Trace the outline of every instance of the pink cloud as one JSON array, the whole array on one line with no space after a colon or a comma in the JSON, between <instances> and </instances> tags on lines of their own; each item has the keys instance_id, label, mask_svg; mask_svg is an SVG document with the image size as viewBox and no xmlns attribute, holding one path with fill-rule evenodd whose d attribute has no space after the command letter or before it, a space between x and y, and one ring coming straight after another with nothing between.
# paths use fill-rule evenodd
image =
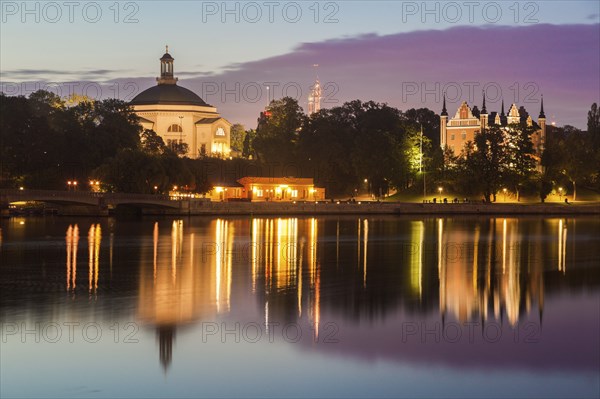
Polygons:
<instances>
[{"instance_id":1,"label":"pink cloud","mask_svg":"<svg viewBox=\"0 0 600 399\"><path fill-rule=\"evenodd\" d=\"M446 30L435 30L379 36L372 34L301 45L292 52L262 60L235 65L232 69L221 74L181 81L181 84L195 90L209 102L217 106L224 116L234 122L241 121L249 127L254 127L257 115L267 102L266 90L263 86L260 100L254 101L257 93L254 89L265 82L278 82L279 86L271 87L271 95L283 96L283 86L287 84L289 96L299 95L300 104L305 107L309 88L314 79L313 63L319 63L319 76L322 83L332 83L326 92L329 101L323 107L331 107L352 99L373 100L388 103L401 109L426 106L438 112L441 108L441 93L445 88L448 92L450 113L463 100L480 104L482 87L488 87L488 110L499 110L501 97L508 103L515 102L526 107L535 117L539 111L539 96L544 93L546 113L554 117L559 125L570 124L584 128L586 124L586 115L591 103L599 101L600 81L598 72L600 68L600 24L587 25L538 25L519 27L459 27ZM238 97L224 91L233 89L239 84ZM212 94L206 89L218 87L218 93Z\"/></svg>"}]
</instances>

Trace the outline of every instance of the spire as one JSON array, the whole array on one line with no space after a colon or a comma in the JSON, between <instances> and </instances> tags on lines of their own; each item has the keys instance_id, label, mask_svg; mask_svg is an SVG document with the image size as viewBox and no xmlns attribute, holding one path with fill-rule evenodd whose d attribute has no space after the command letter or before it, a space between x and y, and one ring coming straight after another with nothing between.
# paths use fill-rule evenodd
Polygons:
<instances>
[{"instance_id":1,"label":"spire","mask_svg":"<svg viewBox=\"0 0 600 399\"><path fill-rule=\"evenodd\" d=\"M501 116L505 116L504 103L503 99L502 98L501 112Z\"/></svg>"},{"instance_id":2,"label":"spire","mask_svg":"<svg viewBox=\"0 0 600 399\"><path fill-rule=\"evenodd\" d=\"M545 116L543 104L543 94L541 97L541 108L539 116L539 118L545 118L543 119L547 118Z\"/></svg>"},{"instance_id":3,"label":"spire","mask_svg":"<svg viewBox=\"0 0 600 399\"><path fill-rule=\"evenodd\" d=\"M174 58L168 53L168 44L166 47L166 52L160 59L161 70L161 74L157 81L159 85L172 85L176 84L177 80L174 76L174 70L173 66L174 62Z\"/></svg>"},{"instance_id":4,"label":"spire","mask_svg":"<svg viewBox=\"0 0 600 399\"><path fill-rule=\"evenodd\" d=\"M318 64L312 64L315 69L315 82L313 86L310 91L308 99L308 114L310 115L314 113L319 112L321 108L321 95L322 93L317 70Z\"/></svg>"},{"instance_id":5,"label":"spire","mask_svg":"<svg viewBox=\"0 0 600 399\"><path fill-rule=\"evenodd\" d=\"M441 116L448 116L447 110L446 107L445 93L444 91L443 98L443 106L441 114Z\"/></svg>"},{"instance_id":6,"label":"spire","mask_svg":"<svg viewBox=\"0 0 600 399\"><path fill-rule=\"evenodd\" d=\"M481 114L487 114L486 105L485 91L482 91L483 97L483 103L481 111Z\"/></svg>"}]
</instances>

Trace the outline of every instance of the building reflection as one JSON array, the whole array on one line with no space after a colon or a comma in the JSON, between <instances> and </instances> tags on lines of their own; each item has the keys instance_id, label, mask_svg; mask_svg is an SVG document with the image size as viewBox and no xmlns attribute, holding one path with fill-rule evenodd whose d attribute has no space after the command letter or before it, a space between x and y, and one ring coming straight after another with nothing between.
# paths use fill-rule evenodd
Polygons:
<instances>
[{"instance_id":1,"label":"building reflection","mask_svg":"<svg viewBox=\"0 0 600 399\"><path fill-rule=\"evenodd\" d=\"M547 259L555 257L558 261L558 270L565 274L567 246L567 231L566 224L562 219L542 221L521 226L523 220L510 218L483 220L475 226L475 231L462 229L459 223L455 223L451 220L438 221L439 252L438 257L440 282L439 287L440 309L443 318L447 312L461 322L480 318L483 322L490 319L503 321L505 316L510 326L515 327L524 313L528 314L536 306L541 320L544 304L544 265L548 264ZM546 230L545 224L556 225L552 230L557 232L556 247L545 248L542 242L528 240L527 237L542 236ZM554 254L547 254L548 250Z\"/></svg>"},{"instance_id":2,"label":"building reflection","mask_svg":"<svg viewBox=\"0 0 600 399\"><path fill-rule=\"evenodd\" d=\"M89 263L88 278L89 282L88 287L89 294L96 294L98 288L99 270L100 251L101 235L101 224L91 225L88 234L88 265Z\"/></svg>"},{"instance_id":3,"label":"building reflection","mask_svg":"<svg viewBox=\"0 0 600 399\"><path fill-rule=\"evenodd\" d=\"M319 221L315 218L302 219L292 218L265 219L256 218L252 219L251 240L252 287L264 303L264 318L266 327L273 321L293 322L305 319L310 325L316 337L318 337L321 312L321 266L319 260Z\"/></svg>"},{"instance_id":4,"label":"building reflection","mask_svg":"<svg viewBox=\"0 0 600 399\"><path fill-rule=\"evenodd\" d=\"M168 227L154 223L152 227L152 249L142 251L139 286L138 318L156 328L161 364L166 371L172 360L173 344L177 329L202 320L213 320L217 315L231 312L232 282L236 281L236 295L253 295L259 302L257 309L267 328L273 323L299 323L309 327L318 339L325 309L329 316L341 313L345 317L373 319L401 306L421 314L438 309L443 322L449 316L461 322L476 320L483 322L507 320L509 326L515 327L522 317L537 309L541 321L544 304L544 267L549 256L559 259L558 270L564 275L567 257L567 223L563 220L540 220L534 223L513 218L401 220L393 223L364 218L341 220L331 223L315 218L253 218L248 221L217 219L211 221L202 229L185 228L183 220L174 220ZM558 235L551 246L524 238L547 234L548 227ZM245 247L236 246L235 240L249 239ZM234 276L232 265L238 261L242 263Z\"/></svg>"},{"instance_id":5,"label":"building reflection","mask_svg":"<svg viewBox=\"0 0 600 399\"><path fill-rule=\"evenodd\" d=\"M184 220L176 220L171 223L169 235L161 235L158 221L154 224L152 230L153 243L151 263L146 250L142 254L138 302L138 317L144 322L156 328L159 344L160 361L165 371L171 363L173 343L176 333L176 329L200 320L211 318L220 313L229 311L230 307L234 226L228 220L218 219L211 222L208 234L197 238L195 233L190 233L184 238Z\"/></svg>"},{"instance_id":6,"label":"building reflection","mask_svg":"<svg viewBox=\"0 0 600 399\"><path fill-rule=\"evenodd\" d=\"M77 224L69 226L66 232L66 290L69 292L74 292L76 288L77 268L77 253L79 237L79 229Z\"/></svg>"}]
</instances>

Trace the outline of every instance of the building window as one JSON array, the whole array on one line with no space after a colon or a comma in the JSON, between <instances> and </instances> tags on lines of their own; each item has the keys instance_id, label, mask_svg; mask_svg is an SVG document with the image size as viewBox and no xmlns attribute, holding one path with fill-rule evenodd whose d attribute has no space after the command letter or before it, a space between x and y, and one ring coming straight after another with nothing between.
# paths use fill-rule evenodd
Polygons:
<instances>
[{"instance_id":1,"label":"building window","mask_svg":"<svg viewBox=\"0 0 600 399\"><path fill-rule=\"evenodd\" d=\"M455 140L455 134L451 134L451 140Z\"/></svg>"},{"instance_id":2,"label":"building window","mask_svg":"<svg viewBox=\"0 0 600 399\"><path fill-rule=\"evenodd\" d=\"M201 145L200 154L205 155L206 155L206 144L203 144Z\"/></svg>"},{"instance_id":3,"label":"building window","mask_svg":"<svg viewBox=\"0 0 600 399\"><path fill-rule=\"evenodd\" d=\"M466 140L467 134L465 133L467 132L463 130L461 134L462 140Z\"/></svg>"},{"instance_id":4,"label":"building window","mask_svg":"<svg viewBox=\"0 0 600 399\"><path fill-rule=\"evenodd\" d=\"M183 132L182 128L180 125L176 124L169 125L168 132L173 133L178 133Z\"/></svg>"},{"instance_id":5,"label":"building window","mask_svg":"<svg viewBox=\"0 0 600 399\"><path fill-rule=\"evenodd\" d=\"M293 198L297 198L298 196L298 190L291 190L291 197Z\"/></svg>"},{"instance_id":6,"label":"building window","mask_svg":"<svg viewBox=\"0 0 600 399\"><path fill-rule=\"evenodd\" d=\"M261 189L257 189L256 191L257 197L263 197L263 190Z\"/></svg>"},{"instance_id":7,"label":"building window","mask_svg":"<svg viewBox=\"0 0 600 399\"><path fill-rule=\"evenodd\" d=\"M218 136L225 136L225 132L223 128L221 127L219 127L216 131L215 135Z\"/></svg>"}]
</instances>

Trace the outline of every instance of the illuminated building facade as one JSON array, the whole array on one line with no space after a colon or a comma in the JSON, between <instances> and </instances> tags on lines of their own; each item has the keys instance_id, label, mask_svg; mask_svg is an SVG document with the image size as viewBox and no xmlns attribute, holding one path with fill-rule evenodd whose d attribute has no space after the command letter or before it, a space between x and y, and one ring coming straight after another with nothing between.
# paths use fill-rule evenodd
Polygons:
<instances>
[{"instance_id":1,"label":"illuminated building facade","mask_svg":"<svg viewBox=\"0 0 600 399\"><path fill-rule=\"evenodd\" d=\"M252 201L321 201L325 199L325 188L314 187L314 182L312 178L298 178L250 177L245 177L237 181L245 187L242 191L242 197Z\"/></svg>"},{"instance_id":2,"label":"illuminated building facade","mask_svg":"<svg viewBox=\"0 0 600 399\"><path fill-rule=\"evenodd\" d=\"M186 156L193 158L201 157L206 155L226 157L230 157L230 133L231 123L220 116L216 108L206 103L197 95L188 89L177 85L178 79L174 77L174 59L168 52L168 45L167 51L160 59L161 75L157 80L157 85L140 93L130 102L143 128L155 131L164 141L167 146L173 147L177 144L185 143L188 147Z\"/></svg>"},{"instance_id":3,"label":"illuminated building facade","mask_svg":"<svg viewBox=\"0 0 600 399\"><path fill-rule=\"evenodd\" d=\"M494 125L500 126L504 129L508 129L511 124L525 124L535 129L531 137L536 159L539 160L543 151L546 135L546 119L543 104L543 97L541 101L541 108L537 123L533 121L530 115L528 115L524 108L519 109L516 104L512 104L507 115L505 113L503 100L500 113L494 112L488 114L485 101L485 95L484 93L482 107L480 111L476 106L471 109L465 100L459 107L454 117L449 118L446 106L445 95L444 98L442 111L440 115L440 142L442 149L448 147L455 155L459 155L468 141L473 142L476 134L489 126Z\"/></svg>"},{"instance_id":4,"label":"illuminated building facade","mask_svg":"<svg viewBox=\"0 0 600 399\"><path fill-rule=\"evenodd\" d=\"M319 112L321 108L321 97L322 93L320 83L317 78L310 92L308 99L308 114L310 115L314 113Z\"/></svg>"}]
</instances>

